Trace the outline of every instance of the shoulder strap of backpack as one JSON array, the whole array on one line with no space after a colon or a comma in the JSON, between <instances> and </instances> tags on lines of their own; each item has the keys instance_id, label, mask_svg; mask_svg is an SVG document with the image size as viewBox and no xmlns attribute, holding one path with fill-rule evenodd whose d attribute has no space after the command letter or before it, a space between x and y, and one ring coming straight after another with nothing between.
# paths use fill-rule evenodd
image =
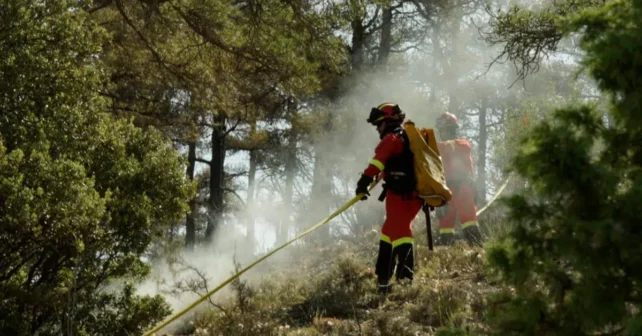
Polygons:
<instances>
[{"instance_id":1,"label":"shoulder strap of backpack","mask_svg":"<svg viewBox=\"0 0 642 336\"><path fill-rule=\"evenodd\" d=\"M403 152L405 153L410 152L410 143L409 138L405 130L401 129L400 134L402 138L404 143L403 148Z\"/></svg>"}]
</instances>

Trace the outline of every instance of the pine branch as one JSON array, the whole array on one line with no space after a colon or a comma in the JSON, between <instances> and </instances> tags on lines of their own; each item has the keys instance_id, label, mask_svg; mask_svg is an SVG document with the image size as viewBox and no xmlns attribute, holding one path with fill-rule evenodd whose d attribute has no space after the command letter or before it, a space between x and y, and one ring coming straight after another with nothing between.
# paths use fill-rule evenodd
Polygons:
<instances>
[{"instance_id":1,"label":"pine branch","mask_svg":"<svg viewBox=\"0 0 642 336\"><path fill-rule=\"evenodd\" d=\"M197 162L204 163L210 165L212 164L212 162L201 158L195 158L196 163Z\"/></svg>"}]
</instances>

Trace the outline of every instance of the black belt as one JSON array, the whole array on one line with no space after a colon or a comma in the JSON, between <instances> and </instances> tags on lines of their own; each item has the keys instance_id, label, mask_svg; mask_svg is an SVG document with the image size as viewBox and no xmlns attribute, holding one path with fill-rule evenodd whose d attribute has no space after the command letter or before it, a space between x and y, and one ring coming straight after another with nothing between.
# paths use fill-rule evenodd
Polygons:
<instances>
[{"instance_id":1,"label":"black belt","mask_svg":"<svg viewBox=\"0 0 642 336\"><path fill-rule=\"evenodd\" d=\"M387 187L385 183L382 186L383 189L378 199L381 203L382 202L385 200L387 193ZM409 200L414 199L414 198L411 191L411 193L403 194L401 195L403 200Z\"/></svg>"}]
</instances>

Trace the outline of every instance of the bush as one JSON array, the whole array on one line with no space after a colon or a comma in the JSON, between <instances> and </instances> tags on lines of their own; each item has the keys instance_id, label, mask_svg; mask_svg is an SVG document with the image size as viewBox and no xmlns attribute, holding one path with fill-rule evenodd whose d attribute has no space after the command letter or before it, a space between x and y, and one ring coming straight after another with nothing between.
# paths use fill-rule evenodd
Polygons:
<instances>
[{"instance_id":1,"label":"bush","mask_svg":"<svg viewBox=\"0 0 642 336\"><path fill-rule=\"evenodd\" d=\"M489 249L488 256L493 270L510 288L495 299L490 321L496 334L513 335L570 334L576 335L601 334L635 335L642 334L640 296L642 289L642 252L640 224L642 217L639 207L642 195L642 83L639 79L642 68L642 26L638 23L642 13L642 0L618 0L602 3L586 2L573 13L559 19L565 33L582 33L581 46L587 52L583 63L597 82L600 89L610 97L609 122L591 106L566 107L555 110L552 120L540 122L527 136L513 162L514 169L529 181L524 194L511 197L507 201L515 227L510 235Z\"/></svg>"},{"instance_id":2,"label":"bush","mask_svg":"<svg viewBox=\"0 0 642 336\"><path fill-rule=\"evenodd\" d=\"M133 295L130 285L119 289L107 288L117 280L138 281L148 273L148 267L141 259L153 238L162 234L187 211L186 203L193 191L186 181L179 156L156 131L141 131L125 120L116 121L102 112L104 105L99 93L104 73L100 63L95 57L105 39L104 30L87 20L87 13L77 8L77 2L60 0L41 2L10 0L0 5L0 28L4 36L0 46L2 79L0 86L0 264L0 335L42 335L75 334L127 335L139 334L166 316L170 311L160 297L140 297Z\"/></svg>"}]
</instances>

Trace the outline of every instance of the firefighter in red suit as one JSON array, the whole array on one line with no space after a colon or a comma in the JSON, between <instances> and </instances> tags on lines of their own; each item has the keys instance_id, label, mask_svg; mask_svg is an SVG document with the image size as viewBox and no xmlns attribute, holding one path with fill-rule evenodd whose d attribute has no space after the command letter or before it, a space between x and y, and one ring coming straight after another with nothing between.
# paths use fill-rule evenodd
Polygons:
<instances>
[{"instance_id":1,"label":"firefighter in red suit","mask_svg":"<svg viewBox=\"0 0 642 336\"><path fill-rule=\"evenodd\" d=\"M442 160L447 184L453 196L448 205L437 209L440 230L439 237L439 242L444 245L452 244L454 240L454 231L457 215L459 218L464 236L468 243L472 245L479 245L482 241L481 233L479 228L474 200L475 186L471 154L471 146L468 141L457 137L457 130L459 126L457 118L452 113L444 112L436 121L436 128L442 141L437 144Z\"/></svg>"},{"instance_id":2,"label":"firefighter in red suit","mask_svg":"<svg viewBox=\"0 0 642 336\"><path fill-rule=\"evenodd\" d=\"M395 272L397 280L406 279L412 281L414 273L413 238L411 223L422 207L424 201L419 199L415 190L415 182L413 160L413 155L410 150L407 136L403 130L402 123L405 117L398 105L390 103L384 103L372 109L367 121L376 127L381 139L375 150L374 156L365 170L357 184L356 194L365 193L364 200L369 196L368 187L379 173L383 173L384 190L379 200L385 200L386 217L381 230L379 252L376 264L376 272L378 280L378 289L380 293L387 293L391 290L390 280Z\"/></svg>"}]
</instances>

